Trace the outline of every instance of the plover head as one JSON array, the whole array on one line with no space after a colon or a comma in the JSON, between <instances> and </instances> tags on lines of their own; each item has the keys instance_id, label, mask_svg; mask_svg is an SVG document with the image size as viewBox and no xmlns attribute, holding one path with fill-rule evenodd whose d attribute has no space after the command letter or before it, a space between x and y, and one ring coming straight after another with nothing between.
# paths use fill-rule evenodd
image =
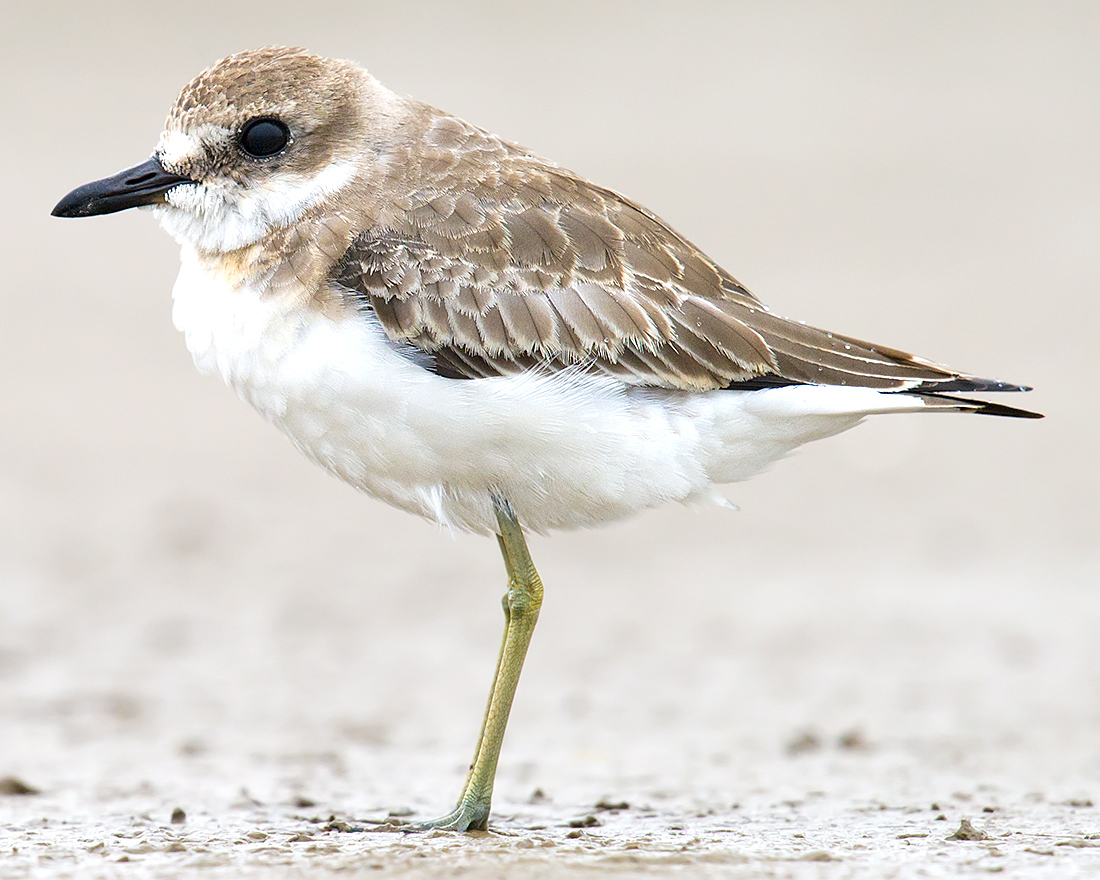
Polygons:
<instances>
[{"instance_id":1,"label":"plover head","mask_svg":"<svg viewBox=\"0 0 1100 880\"><path fill-rule=\"evenodd\" d=\"M299 49L267 48L231 55L208 68L183 89L171 110L152 158L140 165L73 191L53 209L56 216L86 216L151 205L167 230L182 243L211 254L226 253L261 242L275 232L289 227L357 179L369 182L383 164L407 103L353 63L317 57Z\"/></svg>"}]
</instances>

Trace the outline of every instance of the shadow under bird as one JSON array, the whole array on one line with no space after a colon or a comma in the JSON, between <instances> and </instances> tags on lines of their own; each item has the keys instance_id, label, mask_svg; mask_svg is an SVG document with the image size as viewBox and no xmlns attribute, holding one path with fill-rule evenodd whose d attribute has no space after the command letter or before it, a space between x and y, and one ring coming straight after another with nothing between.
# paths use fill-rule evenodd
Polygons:
<instances>
[{"instance_id":1,"label":"shadow under bird","mask_svg":"<svg viewBox=\"0 0 1100 880\"><path fill-rule=\"evenodd\" d=\"M503 644L473 762L454 811L412 828L485 829L505 725L544 592L523 532L591 526L670 501L716 500L715 485L748 479L799 445L849 429L871 413L958 412L1037 418L1036 413L958 396L967 392L1024 391L1022 386L977 378L898 351L780 318L717 264L647 209L453 116L388 90L355 64L318 57L299 49L267 48L228 56L199 75L178 96L151 159L131 169L72 191L52 211L58 217L83 217L148 206L180 244L182 265L173 293L173 316L199 369L218 374L313 461L373 497L453 528L497 535L508 576Z\"/></svg>"}]
</instances>

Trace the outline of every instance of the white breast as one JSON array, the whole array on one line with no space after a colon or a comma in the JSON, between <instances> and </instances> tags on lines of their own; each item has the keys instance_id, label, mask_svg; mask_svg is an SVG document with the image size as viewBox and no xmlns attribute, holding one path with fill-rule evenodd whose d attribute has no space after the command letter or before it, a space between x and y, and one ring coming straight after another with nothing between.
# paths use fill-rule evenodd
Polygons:
<instances>
[{"instance_id":1,"label":"white breast","mask_svg":"<svg viewBox=\"0 0 1100 880\"><path fill-rule=\"evenodd\" d=\"M306 455L354 486L399 507L462 530L489 531L495 527L489 493L498 492L508 498L526 527L536 530L577 527L616 519L670 500L684 501L711 495L713 484L747 479L799 444L853 427L867 412L921 408L916 399L851 388L796 387L747 392L680 393L628 388L615 380L576 372L473 380L444 379L418 366L395 348L369 313L338 320L264 296L250 287L230 289L202 270L187 254L174 290L174 318L200 370L217 373L264 416L283 430Z\"/></svg>"}]
</instances>

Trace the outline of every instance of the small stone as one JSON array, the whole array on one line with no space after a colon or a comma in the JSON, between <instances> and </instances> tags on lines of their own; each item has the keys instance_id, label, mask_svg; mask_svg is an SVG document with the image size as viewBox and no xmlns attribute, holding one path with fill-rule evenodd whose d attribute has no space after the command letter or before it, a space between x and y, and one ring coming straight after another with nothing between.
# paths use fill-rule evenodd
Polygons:
<instances>
[{"instance_id":1,"label":"small stone","mask_svg":"<svg viewBox=\"0 0 1100 880\"><path fill-rule=\"evenodd\" d=\"M821 747L821 740L817 735L810 731L806 731L797 736L786 744L786 751L788 755L795 756L819 750Z\"/></svg>"},{"instance_id":2,"label":"small stone","mask_svg":"<svg viewBox=\"0 0 1100 880\"><path fill-rule=\"evenodd\" d=\"M841 860L826 851L815 851L805 854L799 857L799 861L818 862L826 862L839 861Z\"/></svg>"},{"instance_id":3,"label":"small stone","mask_svg":"<svg viewBox=\"0 0 1100 880\"><path fill-rule=\"evenodd\" d=\"M178 750L180 754L186 757L196 757L205 754L208 750L206 744L199 740L195 739L184 740L179 746Z\"/></svg>"},{"instance_id":4,"label":"small stone","mask_svg":"<svg viewBox=\"0 0 1100 880\"><path fill-rule=\"evenodd\" d=\"M12 776L0 777L0 795L19 796L38 795L40 791L24 782L19 778Z\"/></svg>"},{"instance_id":5,"label":"small stone","mask_svg":"<svg viewBox=\"0 0 1100 880\"><path fill-rule=\"evenodd\" d=\"M549 799L540 786L534 790L528 799L528 803L532 805L542 803Z\"/></svg>"},{"instance_id":6,"label":"small stone","mask_svg":"<svg viewBox=\"0 0 1100 880\"><path fill-rule=\"evenodd\" d=\"M316 806L315 801L306 797L298 795L294 801L294 806L297 808L308 808Z\"/></svg>"},{"instance_id":7,"label":"small stone","mask_svg":"<svg viewBox=\"0 0 1100 880\"><path fill-rule=\"evenodd\" d=\"M611 802L605 799L602 799L596 803L594 808L599 811L621 811L630 809L630 805L627 801Z\"/></svg>"},{"instance_id":8,"label":"small stone","mask_svg":"<svg viewBox=\"0 0 1100 880\"><path fill-rule=\"evenodd\" d=\"M602 825L602 823L595 815L587 815L585 817L573 820L568 823L568 827L575 828L584 828L597 827Z\"/></svg>"},{"instance_id":9,"label":"small stone","mask_svg":"<svg viewBox=\"0 0 1100 880\"><path fill-rule=\"evenodd\" d=\"M186 822L187 816L184 810L179 807L175 807L172 812L170 819L171 824L182 824Z\"/></svg>"},{"instance_id":10,"label":"small stone","mask_svg":"<svg viewBox=\"0 0 1100 880\"><path fill-rule=\"evenodd\" d=\"M968 819L962 819L959 827L953 834L948 836L945 840L972 841L984 840L989 839L989 835L979 829L974 828Z\"/></svg>"}]
</instances>

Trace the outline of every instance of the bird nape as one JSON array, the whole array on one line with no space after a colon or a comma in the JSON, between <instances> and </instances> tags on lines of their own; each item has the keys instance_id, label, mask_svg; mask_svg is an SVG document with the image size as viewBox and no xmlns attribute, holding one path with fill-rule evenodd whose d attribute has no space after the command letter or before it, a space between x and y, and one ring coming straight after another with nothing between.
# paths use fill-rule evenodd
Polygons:
<instances>
[{"instance_id":1,"label":"bird nape","mask_svg":"<svg viewBox=\"0 0 1100 880\"><path fill-rule=\"evenodd\" d=\"M589 527L668 502L716 498L715 485L747 479L803 443L840 433L873 413L968 412L1036 419L1039 414L958 395L1028 389L963 373L888 347L828 332L776 316L731 275L644 207L434 107L389 91L358 66L293 49L269 48L235 54L212 65L181 91L150 160L75 190L54 207L55 216L84 217L147 205L182 246L173 315L200 370L216 373L319 465L372 496L449 527L497 535L508 576L504 638L475 756L456 808L442 818L406 828L486 829L497 762L520 673L544 590L524 541L524 530Z\"/></svg>"}]
</instances>

